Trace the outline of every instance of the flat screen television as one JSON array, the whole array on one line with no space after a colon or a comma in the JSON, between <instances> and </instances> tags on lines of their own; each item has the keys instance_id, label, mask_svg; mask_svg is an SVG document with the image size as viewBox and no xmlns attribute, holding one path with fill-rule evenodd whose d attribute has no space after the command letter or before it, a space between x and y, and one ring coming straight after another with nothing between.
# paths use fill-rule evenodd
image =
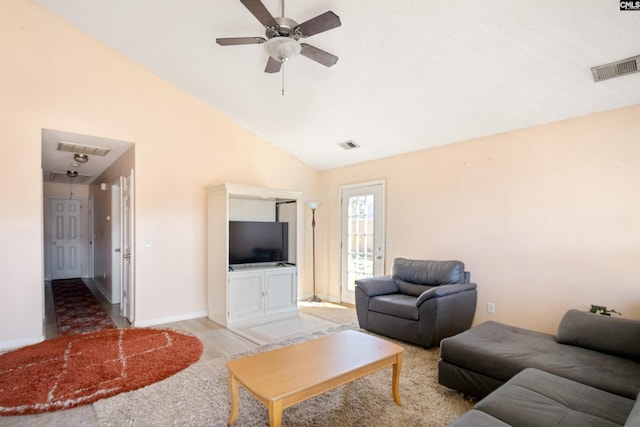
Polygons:
<instances>
[{"instance_id":1,"label":"flat screen television","mask_svg":"<svg viewBox=\"0 0 640 427\"><path fill-rule=\"evenodd\" d=\"M276 222L241 221L229 221L229 265L243 264L288 262L288 223Z\"/></svg>"}]
</instances>

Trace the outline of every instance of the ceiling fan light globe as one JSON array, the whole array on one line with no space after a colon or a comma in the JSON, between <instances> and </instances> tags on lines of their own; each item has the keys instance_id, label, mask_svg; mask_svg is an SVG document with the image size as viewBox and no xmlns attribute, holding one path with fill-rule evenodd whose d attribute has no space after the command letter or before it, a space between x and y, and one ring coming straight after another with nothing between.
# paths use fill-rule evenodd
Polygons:
<instances>
[{"instance_id":1,"label":"ceiling fan light globe","mask_svg":"<svg viewBox=\"0 0 640 427\"><path fill-rule=\"evenodd\" d=\"M300 44L297 40L283 36L277 36L279 37L274 37L268 40L264 43L265 48L268 54L274 59L281 62L297 55L301 53L301 48Z\"/></svg>"}]
</instances>

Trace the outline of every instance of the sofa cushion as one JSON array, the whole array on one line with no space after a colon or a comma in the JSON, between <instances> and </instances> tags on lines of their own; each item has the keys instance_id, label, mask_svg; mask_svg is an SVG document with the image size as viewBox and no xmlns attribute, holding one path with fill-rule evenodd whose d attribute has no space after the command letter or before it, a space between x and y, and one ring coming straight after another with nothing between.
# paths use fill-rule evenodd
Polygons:
<instances>
[{"instance_id":1,"label":"sofa cushion","mask_svg":"<svg viewBox=\"0 0 640 427\"><path fill-rule=\"evenodd\" d=\"M419 320L419 311L416 302L417 298L408 295L400 294L392 294L388 295L382 295L371 298L369 302L369 311L381 313L406 319L415 320Z\"/></svg>"},{"instance_id":2,"label":"sofa cushion","mask_svg":"<svg viewBox=\"0 0 640 427\"><path fill-rule=\"evenodd\" d=\"M397 280L400 288L402 283L409 282L412 284L435 286L446 284L462 283L465 279L464 270L464 264L460 261L442 261L420 260L411 260L403 258L395 258L393 263L392 272L393 278Z\"/></svg>"},{"instance_id":3,"label":"sofa cushion","mask_svg":"<svg viewBox=\"0 0 640 427\"><path fill-rule=\"evenodd\" d=\"M608 316L575 310L569 310L560 322L556 339L558 343L582 347L594 350L629 358L640 361L640 321Z\"/></svg>"},{"instance_id":4,"label":"sofa cushion","mask_svg":"<svg viewBox=\"0 0 640 427\"><path fill-rule=\"evenodd\" d=\"M510 425L545 426L592 426L596 427L609 426L623 426L634 405L634 400L613 394L539 370L530 368L523 371L477 404L475 409L486 413Z\"/></svg>"},{"instance_id":5,"label":"sofa cushion","mask_svg":"<svg viewBox=\"0 0 640 427\"><path fill-rule=\"evenodd\" d=\"M506 381L524 369L530 367L536 368L616 394L629 398L635 398L640 390L640 363L632 360L580 347L571 346L557 343L553 335L533 331L496 322L488 321L458 335L441 340L441 358L449 364L469 370L500 381Z\"/></svg>"},{"instance_id":6,"label":"sofa cushion","mask_svg":"<svg viewBox=\"0 0 640 427\"><path fill-rule=\"evenodd\" d=\"M408 282L398 279L394 279L399 292L408 295L412 296L417 297L424 293L426 291L434 288L435 286L422 285Z\"/></svg>"},{"instance_id":7,"label":"sofa cushion","mask_svg":"<svg viewBox=\"0 0 640 427\"><path fill-rule=\"evenodd\" d=\"M460 427L464 426L473 427L511 427L510 425L484 412L474 409L473 409L463 414L460 418L449 424L448 427Z\"/></svg>"}]
</instances>

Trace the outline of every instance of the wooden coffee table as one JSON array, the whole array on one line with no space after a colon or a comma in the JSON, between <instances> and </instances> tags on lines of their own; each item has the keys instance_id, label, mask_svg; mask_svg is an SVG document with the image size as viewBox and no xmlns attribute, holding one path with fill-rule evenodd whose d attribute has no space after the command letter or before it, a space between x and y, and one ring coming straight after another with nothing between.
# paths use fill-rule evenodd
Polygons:
<instances>
[{"instance_id":1,"label":"wooden coffee table","mask_svg":"<svg viewBox=\"0 0 640 427\"><path fill-rule=\"evenodd\" d=\"M392 394L396 403L400 406L399 377L401 368L403 347L373 336L350 330L282 348L226 362L230 373L231 406L228 424L232 425L237 420L239 408L239 384L241 384L261 402L268 407L270 426L277 427L281 425L283 409L389 366L393 366L392 381Z\"/></svg>"}]
</instances>

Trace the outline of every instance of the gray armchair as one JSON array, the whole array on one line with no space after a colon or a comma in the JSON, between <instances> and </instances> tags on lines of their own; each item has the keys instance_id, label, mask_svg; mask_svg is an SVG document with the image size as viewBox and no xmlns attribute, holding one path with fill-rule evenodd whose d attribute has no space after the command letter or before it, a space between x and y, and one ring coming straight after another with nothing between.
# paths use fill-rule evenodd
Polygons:
<instances>
[{"instance_id":1,"label":"gray armchair","mask_svg":"<svg viewBox=\"0 0 640 427\"><path fill-rule=\"evenodd\" d=\"M419 345L427 348L439 345L442 339L457 334L470 328L474 318L477 300L476 283L469 283L470 273L464 271L464 264L459 261L434 261L397 258L393 262L392 275L356 280L356 312L360 327L369 331Z\"/></svg>"}]
</instances>

